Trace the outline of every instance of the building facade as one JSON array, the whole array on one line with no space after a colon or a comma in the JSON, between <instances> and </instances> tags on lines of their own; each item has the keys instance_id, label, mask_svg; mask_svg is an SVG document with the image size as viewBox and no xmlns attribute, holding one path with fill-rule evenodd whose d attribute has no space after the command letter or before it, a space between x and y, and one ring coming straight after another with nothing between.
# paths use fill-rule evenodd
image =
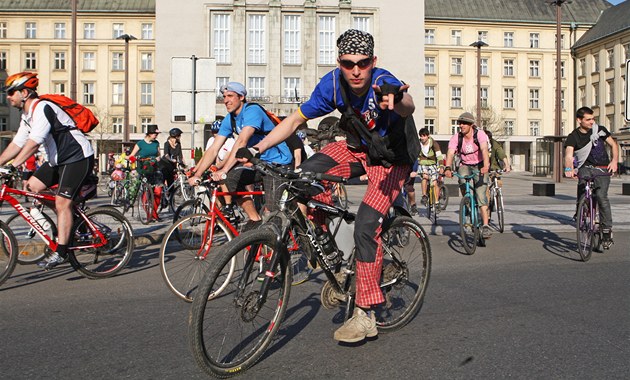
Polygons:
<instances>
[{"instance_id":1,"label":"building facade","mask_svg":"<svg viewBox=\"0 0 630 380\"><path fill-rule=\"evenodd\" d=\"M542 137L555 135L556 63L556 7L544 1L528 0L509 2L494 0L425 0L424 104L425 108L424 125L444 144L457 129L456 118L464 111L476 113L477 95L481 98L481 112L482 126L493 131L495 139L502 142L512 161L514 169L532 171L543 175L548 173L550 166L548 147ZM562 6L561 35L561 72L562 136L573 130L575 66L570 47L597 21L601 11L610 7L608 2L601 0L575 0ZM470 45L478 41L488 44L478 48ZM476 89L478 72L480 76L480 90ZM480 52L480 63L476 58Z\"/></svg>"},{"instance_id":2,"label":"building facade","mask_svg":"<svg viewBox=\"0 0 630 380\"><path fill-rule=\"evenodd\" d=\"M203 124L226 112L217 89L229 80L243 83L248 89L248 100L258 102L278 115L287 115L297 109L299 104L307 99L320 78L336 67L336 38L349 27L365 30L374 35L379 66L386 68L411 86L410 91L417 104L416 122L422 118L422 66L423 45L422 41L424 5L422 1L393 0L389 1L367 0L187 0L187 6L168 0L157 0L156 19L160 25L173 26L160 28L157 37L157 70L160 74L156 79L157 104L156 115L160 123L179 127L185 131L195 130L194 146L204 146ZM211 63L197 72L197 80L206 82L212 96L208 97L203 83L196 87L200 99L210 99L212 106L198 104L194 125L191 117L177 117L182 122L175 122L173 91L180 81L191 83L191 72L179 79L179 73L173 73L173 57L193 57L211 57ZM182 139L184 148L189 148L193 143L186 133ZM187 33L173 33L172 28L182 28L183 24ZM318 119L308 123L313 128L317 126ZM192 105L192 100L183 107L184 111Z\"/></svg>"},{"instance_id":3,"label":"building facade","mask_svg":"<svg viewBox=\"0 0 630 380\"><path fill-rule=\"evenodd\" d=\"M129 77L129 119L131 139L140 139L147 124L155 123L155 0L100 1L78 1L76 27L77 38L76 53L76 100L92 109L102 123L89 135L98 152L119 151L123 135L125 76L127 68ZM0 0L0 78L3 83L7 76L22 71L37 72L40 82L39 93L58 93L71 96L72 28L71 2L66 0L43 1L27 0L20 1ZM19 116L17 110L8 108L4 95L0 107L0 134L3 147L10 142L19 125ZM125 41L118 38L125 34L131 35L138 39L129 41L129 68L125 67Z\"/></svg>"}]
</instances>

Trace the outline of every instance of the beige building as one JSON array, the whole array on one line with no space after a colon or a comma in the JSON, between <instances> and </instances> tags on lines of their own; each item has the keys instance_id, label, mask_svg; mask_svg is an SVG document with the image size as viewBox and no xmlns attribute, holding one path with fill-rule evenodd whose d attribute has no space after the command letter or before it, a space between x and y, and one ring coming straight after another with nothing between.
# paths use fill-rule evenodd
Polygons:
<instances>
[{"instance_id":1,"label":"beige building","mask_svg":"<svg viewBox=\"0 0 630 380\"><path fill-rule=\"evenodd\" d=\"M173 57L183 57L185 67L190 67L185 57L209 57L212 61L203 63L197 73L199 97L211 101L213 105L197 104L194 145L200 147L205 141L202 124L214 119L215 115L225 115L225 108L215 90L228 81L239 81L247 87L249 100L258 102L279 115L286 115L295 110L300 103L308 99L312 90L321 77L336 67L336 38L349 27L368 31L374 35L379 66L386 68L411 86L410 91L418 107L415 121L422 120L422 66L423 44L422 39L424 6L422 1L394 0L387 1L371 0L249 0L187 0L185 8L182 3L169 0L156 0L156 20L162 27L158 30L156 70L161 74L156 77L156 118L165 129L175 126L189 132L192 127L191 111L184 115L193 104L181 98L183 106L176 102L181 122L174 122L175 114L171 91L183 83L192 83L192 70L184 74L184 68L173 74ZM183 140L184 148L190 148L191 142L187 134ZM179 88L179 95L186 94L186 88ZM318 126L316 120L309 123L312 128Z\"/></svg>"},{"instance_id":2,"label":"beige building","mask_svg":"<svg viewBox=\"0 0 630 380\"><path fill-rule=\"evenodd\" d=\"M132 140L140 138L147 124L155 123L155 0L143 0L113 1L100 0L96 1L78 1L77 32L77 89L77 101L91 108L102 123L90 135L97 151L111 151L120 149L118 142L122 141L122 134L124 111L125 41L117 38L124 34L130 34L138 39L129 41L129 110ZM8 75L22 71L38 72L40 93L59 93L71 96L72 30L71 2L67 0L42 1L34 0L11 1L0 0L0 78L3 83ZM3 148L10 141L19 125L18 111L14 109L8 109L4 95L0 107L0 126Z\"/></svg>"},{"instance_id":3,"label":"beige building","mask_svg":"<svg viewBox=\"0 0 630 380\"><path fill-rule=\"evenodd\" d=\"M581 37L573 47L577 63L577 79L576 83L578 106L589 106L594 110L598 123L607 127L618 141L621 147L620 158L626 168L630 168L630 131L621 129L630 125L626 120L625 110L627 105L627 69L626 64L630 58L630 2L626 1L605 11L596 25Z\"/></svg>"},{"instance_id":4,"label":"beige building","mask_svg":"<svg viewBox=\"0 0 630 380\"><path fill-rule=\"evenodd\" d=\"M466 110L476 114L477 94L481 95L482 109L482 125L493 131L495 138L503 143L511 158L515 170L528 170L542 175L548 173L550 166L548 144L540 143L542 137L555 135L556 61L556 8L548 2L537 0L506 1L496 0L425 0L424 123L444 145L456 130L456 117ZM575 70L570 48L597 20L601 11L611 6L605 0L574 0L562 6L561 41L562 134L566 135L573 127ZM477 64L477 48L469 45L480 40L487 44L480 49L481 63ZM477 91L477 75L479 69L481 77L480 92Z\"/></svg>"}]
</instances>

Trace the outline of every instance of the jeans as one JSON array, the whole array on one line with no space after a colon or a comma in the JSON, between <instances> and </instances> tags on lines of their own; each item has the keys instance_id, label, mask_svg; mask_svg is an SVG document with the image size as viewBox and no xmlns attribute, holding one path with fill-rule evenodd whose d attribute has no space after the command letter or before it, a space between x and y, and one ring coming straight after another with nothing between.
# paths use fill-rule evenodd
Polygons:
<instances>
[{"instance_id":1,"label":"jeans","mask_svg":"<svg viewBox=\"0 0 630 380\"><path fill-rule=\"evenodd\" d=\"M592 191L597 200L599 209L600 227L602 230L607 229L611 229L613 225L610 203L608 196L608 190L610 182L610 176L599 176L594 179ZM603 174L608 171L607 169L588 166L582 166L578 171L578 175L581 177L587 177L592 175ZM578 184L578 188L577 192L578 198L578 203L585 190L585 181L580 180Z\"/></svg>"}]
</instances>

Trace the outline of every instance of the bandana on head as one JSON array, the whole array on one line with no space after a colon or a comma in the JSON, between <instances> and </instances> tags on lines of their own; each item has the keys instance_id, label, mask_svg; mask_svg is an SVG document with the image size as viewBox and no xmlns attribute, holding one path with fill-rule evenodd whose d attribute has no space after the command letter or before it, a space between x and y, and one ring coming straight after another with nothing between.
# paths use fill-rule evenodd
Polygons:
<instances>
[{"instance_id":1,"label":"bandana on head","mask_svg":"<svg viewBox=\"0 0 630 380\"><path fill-rule=\"evenodd\" d=\"M347 54L354 54L365 55L369 57L373 57L374 47L374 39L369 33L354 29L349 29L341 35L337 40L338 54L341 56Z\"/></svg>"}]
</instances>

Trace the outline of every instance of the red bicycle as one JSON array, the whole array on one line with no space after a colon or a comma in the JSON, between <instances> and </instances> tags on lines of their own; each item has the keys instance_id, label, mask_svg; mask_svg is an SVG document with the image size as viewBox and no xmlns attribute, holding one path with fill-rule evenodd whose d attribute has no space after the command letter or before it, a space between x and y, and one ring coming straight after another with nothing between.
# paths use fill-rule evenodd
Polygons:
<instances>
[{"instance_id":1,"label":"red bicycle","mask_svg":"<svg viewBox=\"0 0 630 380\"><path fill-rule=\"evenodd\" d=\"M125 217L118 211L110 207L99 207L92 209L86 209L80 205L90 197L73 202L74 222L71 231L68 250L68 259L74 269L87 278L96 279L110 277L121 271L130 259L134 249L133 229ZM3 223L0 227L3 237L5 255L9 252L17 252L9 256L9 265L0 269L0 281L9 277L15 266L10 264L13 259L16 263L20 251L40 244L33 244L36 239L40 240L50 253L57 250L56 236L50 232L57 229L45 228L46 224L53 221L47 216L42 218L37 214L39 221L12 195L23 195L33 198L48 208L55 209L55 195L51 193L35 193L16 189L10 186L13 180L14 174L7 169L0 169L0 176L3 182L0 188L0 206L6 201L16 212L21 217L25 223L9 226Z\"/></svg>"}]
</instances>

